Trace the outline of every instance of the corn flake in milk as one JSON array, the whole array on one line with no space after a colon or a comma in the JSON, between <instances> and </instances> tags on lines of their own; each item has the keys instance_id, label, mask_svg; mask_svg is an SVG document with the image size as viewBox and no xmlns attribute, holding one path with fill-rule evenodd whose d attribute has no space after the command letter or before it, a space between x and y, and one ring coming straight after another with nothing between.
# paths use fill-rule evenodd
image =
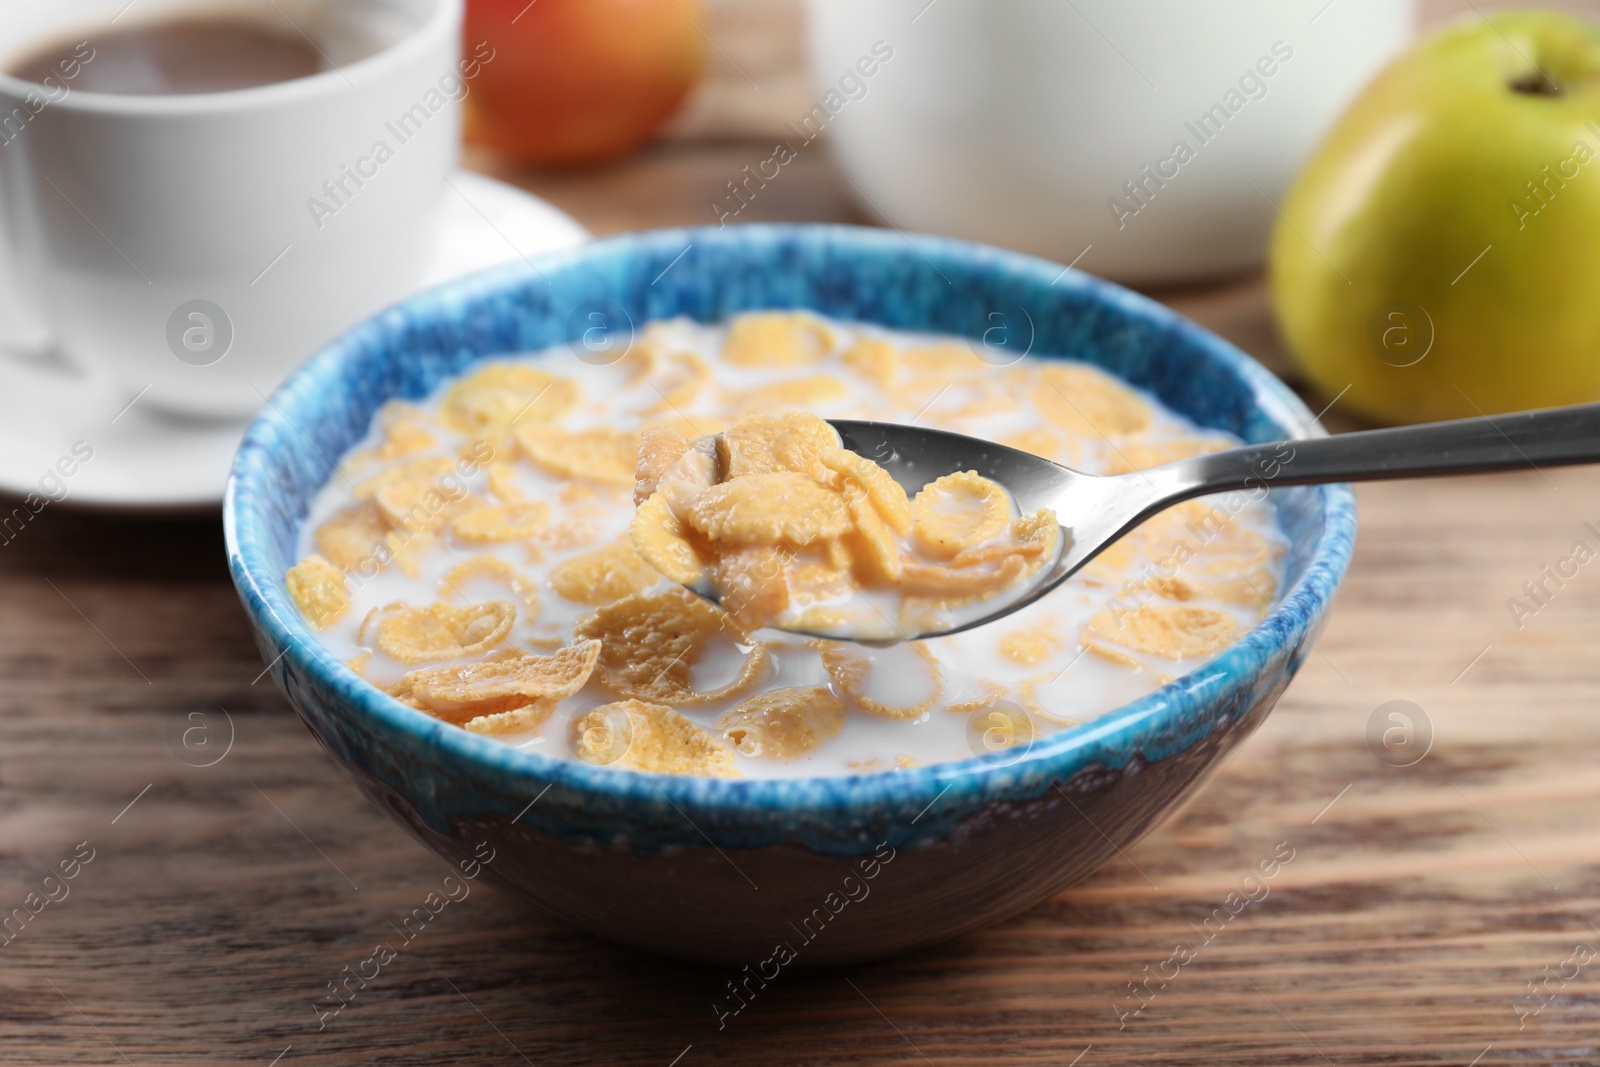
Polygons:
<instances>
[{"instance_id":1,"label":"corn flake in milk","mask_svg":"<svg viewBox=\"0 0 1600 1067\"><path fill-rule=\"evenodd\" d=\"M1061 548L1061 527L1049 511L1022 515L1002 487L972 472L954 472L909 495L881 466L844 448L825 418L911 422L998 441L1094 473L1123 473L1236 444L1224 434L1200 430L1101 369L1068 360L1033 358L991 366L978 344L826 320L802 311L746 313L718 326L675 320L649 324L616 362L602 367L566 348L484 362L424 401L388 403L315 500L284 588L326 645L371 683L418 711L521 748L622 770L748 778L850 774L1002 753L1124 704L1213 656L1261 618L1278 592L1284 543L1265 501L1240 493L1175 506L1121 539L1059 590L1008 617L958 635L879 648L785 633L770 622L819 634L936 631L953 610L1025 585ZM718 587L722 609L680 587L701 580Z\"/></svg>"}]
</instances>

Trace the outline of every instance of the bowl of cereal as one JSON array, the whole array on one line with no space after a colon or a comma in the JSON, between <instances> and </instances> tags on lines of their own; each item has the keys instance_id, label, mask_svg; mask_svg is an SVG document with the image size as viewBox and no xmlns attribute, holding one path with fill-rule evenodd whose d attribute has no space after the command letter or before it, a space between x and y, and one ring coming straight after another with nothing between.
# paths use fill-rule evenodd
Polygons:
<instances>
[{"instance_id":1,"label":"bowl of cereal","mask_svg":"<svg viewBox=\"0 0 1600 1067\"><path fill-rule=\"evenodd\" d=\"M824 418L915 422L1007 444L1092 472L1136 471L1211 449L1322 433L1289 388L1233 347L1150 300L1056 264L966 242L836 226L750 226L623 235L454 282L390 309L329 344L281 387L247 432L224 503L230 567L271 675L317 738L374 802L445 859L580 929L682 958L774 969L877 958L941 940L1019 912L1086 875L1147 832L1267 715L1309 651L1349 560L1356 520L1348 486L1258 488L1175 506L1128 535L1061 588L1001 621L931 640L867 645L798 635L733 615L684 591L680 564L733 568L742 581L782 576L783 610L818 623L850 593L877 613L938 612L985 573L1021 574L1060 532L969 477L895 489L839 444ZM751 476L676 498L673 478L694 461Z\"/></svg>"}]
</instances>

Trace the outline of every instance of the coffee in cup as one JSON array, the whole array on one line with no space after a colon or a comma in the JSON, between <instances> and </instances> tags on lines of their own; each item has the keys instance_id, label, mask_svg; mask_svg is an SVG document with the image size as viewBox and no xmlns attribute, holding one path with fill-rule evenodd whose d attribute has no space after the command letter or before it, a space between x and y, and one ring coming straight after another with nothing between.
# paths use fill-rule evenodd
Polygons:
<instances>
[{"instance_id":1,"label":"coffee in cup","mask_svg":"<svg viewBox=\"0 0 1600 1067\"><path fill-rule=\"evenodd\" d=\"M463 0L209 0L203 3L152 0L55 0L10 11L0 34L0 227L10 300L40 312L52 343L68 360L109 375L131 399L189 414L233 417L251 412L292 367L350 324L404 295L420 282L435 246L438 206L459 153L459 99L465 95L459 37Z\"/></svg>"}]
</instances>

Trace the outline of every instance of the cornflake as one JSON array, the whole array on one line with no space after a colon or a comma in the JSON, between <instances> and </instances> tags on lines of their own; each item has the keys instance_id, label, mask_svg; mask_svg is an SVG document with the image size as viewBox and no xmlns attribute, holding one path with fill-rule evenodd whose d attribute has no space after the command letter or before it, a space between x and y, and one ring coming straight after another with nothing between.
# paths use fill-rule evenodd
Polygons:
<instances>
[{"instance_id":1,"label":"cornflake","mask_svg":"<svg viewBox=\"0 0 1600 1067\"><path fill-rule=\"evenodd\" d=\"M639 434L601 428L577 431L550 426L518 427L515 437L524 454L536 465L558 477L590 480L608 484L632 486L635 480L635 467L639 444Z\"/></svg>"},{"instance_id":2,"label":"cornflake","mask_svg":"<svg viewBox=\"0 0 1600 1067\"><path fill-rule=\"evenodd\" d=\"M897 347L890 342L881 339L863 338L851 346L842 357L842 362L862 378L870 382L886 393L893 392L900 372L900 361Z\"/></svg>"},{"instance_id":3,"label":"cornflake","mask_svg":"<svg viewBox=\"0 0 1600 1067\"><path fill-rule=\"evenodd\" d=\"M1047 418L1070 433L1080 436L1123 436L1142 432L1150 427L1151 415L1149 407L1134 391L1108 374L1085 365L1062 364L1047 366L1040 370L1041 385L1033 391L1032 400Z\"/></svg>"},{"instance_id":4,"label":"cornflake","mask_svg":"<svg viewBox=\"0 0 1600 1067\"><path fill-rule=\"evenodd\" d=\"M725 741L744 756L786 760L813 750L826 740L838 736L845 714L844 704L826 687L778 689L748 697L718 719L716 728Z\"/></svg>"},{"instance_id":5,"label":"cornflake","mask_svg":"<svg viewBox=\"0 0 1600 1067\"><path fill-rule=\"evenodd\" d=\"M391 531L384 536L389 559L393 561L407 577L414 578L420 575L422 557L433 547L437 539L432 532L421 532Z\"/></svg>"},{"instance_id":6,"label":"cornflake","mask_svg":"<svg viewBox=\"0 0 1600 1067\"><path fill-rule=\"evenodd\" d=\"M792 557L787 550L768 545L756 545L725 552L717 559L714 569L714 584L719 593L719 602L734 627L743 633L753 631L784 612L789 607L790 595L787 574Z\"/></svg>"},{"instance_id":7,"label":"cornflake","mask_svg":"<svg viewBox=\"0 0 1600 1067\"><path fill-rule=\"evenodd\" d=\"M647 324L637 335L632 344L626 347L615 365L628 373L629 384L637 384L647 379L658 371L668 349L674 346L672 331L664 321L654 321Z\"/></svg>"},{"instance_id":8,"label":"cornflake","mask_svg":"<svg viewBox=\"0 0 1600 1067\"><path fill-rule=\"evenodd\" d=\"M448 391L441 405L441 418L447 426L461 433L481 437L495 437L513 427L557 421L581 404L582 394L576 382L519 363L491 363L459 382Z\"/></svg>"},{"instance_id":9,"label":"cornflake","mask_svg":"<svg viewBox=\"0 0 1600 1067\"><path fill-rule=\"evenodd\" d=\"M373 489L373 499L380 512L393 529L413 533L435 533L449 523L453 516L470 504L471 497L463 484L449 471L442 475L419 474L415 476L387 479Z\"/></svg>"},{"instance_id":10,"label":"cornflake","mask_svg":"<svg viewBox=\"0 0 1600 1067\"><path fill-rule=\"evenodd\" d=\"M965 397L965 401L949 411L950 418L961 419L989 418L1017 411L1021 408L1021 402L1013 396L982 391L975 391L976 396L969 392Z\"/></svg>"},{"instance_id":11,"label":"cornflake","mask_svg":"<svg viewBox=\"0 0 1600 1067\"><path fill-rule=\"evenodd\" d=\"M894 533L903 534L911 528L913 520L911 505L904 488L883 468L865 457L837 446L819 449L818 457L823 465L861 488L885 525Z\"/></svg>"},{"instance_id":12,"label":"cornflake","mask_svg":"<svg viewBox=\"0 0 1600 1067\"><path fill-rule=\"evenodd\" d=\"M490 735L530 730L541 725L550 718L560 701L553 698L542 698L529 704L506 711L479 715L465 722L464 726L468 731Z\"/></svg>"},{"instance_id":13,"label":"cornflake","mask_svg":"<svg viewBox=\"0 0 1600 1067\"><path fill-rule=\"evenodd\" d=\"M801 546L843 534L851 524L843 496L794 471L774 471L730 480L711 487L696 500L687 517L688 524L712 540L743 544L771 545L780 543Z\"/></svg>"},{"instance_id":14,"label":"cornflake","mask_svg":"<svg viewBox=\"0 0 1600 1067\"><path fill-rule=\"evenodd\" d=\"M844 490L844 497L854 528L846 536L842 543L849 554L853 572L863 584L874 586L892 586L901 580L905 563L895 532L872 502L867 490L857 484L847 484Z\"/></svg>"},{"instance_id":15,"label":"cornflake","mask_svg":"<svg viewBox=\"0 0 1600 1067\"><path fill-rule=\"evenodd\" d=\"M420 419L400 418L389 425L384 442L376 452L376 459L387 461L435 448L437 440Z\"/></svg>"},{"instance_id":16,"label":"cornflake","mask_svg":"<svg viewBox=\"0 0 1600 1067\"><path fill-rule=\"evenodd\" d=\"M846 399L850 389L839 379L831 375L814 375L741 390L728 390L724 392L724 403L736 410L758 412L775 407L789 407L822 404Z\"/></svg>"},{"instance_id":17,"label":"cornflake","mask_svg":"<svg viewBox=\"0 0 1600 1067\"><path fill-rule=\"evenodd\" d=\"M796 619L795 629L809 633L822 633L840 631L852 621L852 617L837 609L813 607L801 611Z\"/></svg>"},{"instance_id":18,"label":"cornflake","mask_svg":"<svg viewBox=\"0 0 1600 1067\"><path fill-rule=\"evenodd\" d=\"M351 505L337 512L317 529L314 540L318 553L342 570L367 569L369 564L374 571L388 562L391 556L384 540L389 528L375 506L368 501Z\"/></svg>"},{"instance_id":19,"label":"cornflake","mask_svg":"<svg viewBox=\"0 0 1600 1067\"><path fill-rule=\"evenodd\" d=\"M353 494L357 500L371 499L382 488L399 483L414 482L433 483L454 473L454 465L448 457L434 456L416 459L387 467L355 486Z\"/></svg>"},{"instance_id":20,"label":"cornflake","mask_svg":"<svg viewBox=\"0 0 1600 1067\"><path fill-rule=\"evenodd\" d=\"M984 691L981 696L967 700L951 702L945 709L954 714L968 714L988 707L1004 699L1008 691L1006 686L989 680L981 680Z\"/></svg>"},{"instance_id":21,"label":"cornflake","mask_svg":"<svg viewBox=\"0 0 1600 1067\"><path fill-rule=\"evenodd\" d=\"M1109 584L1121 581L1165 595L1159 585L1164 575L1178 575L1170 589L1195 588L1226 602L1262 606L1270 602L1277 585L1269 567L1274 550L1260 534L1245 528L1226 513L1202 501L1187 501L1163 512L1105 550L1084 571L1094 581Z\"/></svg>"},{"instance_id":22,"label":"cornflake","mask_svg":"<svg viewBox=\"0 0 1600 1067\"><path fill-rule=\"evenodd\" d=\"M1061 531L1053 513L1046 509L1040 509L1033 514L1011 520L1008 539L961 550L946 564L907 563L899 585L907 595L907 607L915 607L912 600L930 600L947 608L973 602L1015 585L1056 555L1061 539Z\"/></svg>"},{"instance_id":23,"label":"cornflake","mask_svg":"<svg viewBox=\"0 0 1600 1067\"><path fill-rule=\"evenodd\" d=\"M562 597L573 602L593 606L604 605L641 592L656 584L662 578L659 572L642 558L627 539L621 539L595 550L577 555L558 564L550 574L551 587Z\"/></svg>"},{"instance_id":24,"label":"cornflake","mask_svg":"<svg viewBox=\"0 0 1600 1067\"><path fill-rule=\"evenodd\" d=\"M690 450L690 443L684 434L673 428L664 426L649 426L642 431L635 466L635 505L641 504L659 491L662 479L673 470ZM709 475L706 484L711 482Z\"/></svg>"},{"instance_id":25,"label":"cornflake","mask_svg":"<svg viewBox=\"0 0 1600 1067\"><path fill-rule=\"evenodd\" d=\"M839 483L838 477L823 460L824 453L840 449L840 438L831 425L816 416L791 412L782 416L754 415L745 417L723 431L719 439L720 457L727 481L755 474L790 472L804 474L821 484L834 489Z\"/></svg>"},{"instance_id":26,"label":"cornflake","mask_svg":"<svg viewBox=\"0 0 1600 1067\"><path fill-rule=\"evenodd\" d=\"M377 623L377 646L383 652L404 664L459 658L482 653L502 641L515 621L516 609L509 601L492 600L482 604L460 607L439 603L423 607L393 606L382 614Z\"/></svg>"},{"instance_id":27,"label":"cornflake","mask_svg":"<svg viewBox=\"0 0 1600 1067\"><path fill-rule=\"evenodd\" d=\"M701 391L710 380L711 374L709 366L696 353L682 352L668 356L665 369L658 373L653 369L649 376L650 383L660 399L643 410L643 414L656 415L692 406Z\"/></svg>"},{"instance_id":28,"label":"cornflake","mask_svg":"<svg viewBox=\"0 0 1600 1067\"><path fill-rule=\"evenodd\" d=\"M940 377L945 380L993 373L994 368L975 353L967 344L944 342L905 349L902 355L903 364L915 374Z\"/></svg>"},{"instance_id":29,"label":"cornflake","mask_svg":"<svg viewBox=\"0 0 1600 1067\"><path fill-rule=\"evenodd\" d=\"M1155 576L1140 582L1139 586L1165 599L1182 602L1210 599L1261 610L1270 605L1276 589L1276 580L1270 571L1263 568L1255 572L1221 580L1196 580L1181 573Z\"/></svg>"},{"instance_id":30,"label":"cornflake","mask_svg":"<svg viewBox=\"0 0 1600 1067\"><path fill-rule=\"evenodd\" d=\"M601 530L595 522L584 520L571 520L556 523L541 533L540 538L554 552L563 553L595 543L600 536ZM528 545L531 559L534 552L540 552L538 545Z\"/></svg>"},{"instance_id":31,"label":"cornflake","mask_svg":"<svg viewBox=\"0 0 1600 1067\"><path fill-rule=\"evenodd\" d=\"M668 506L664 493L656 492L640 505L630 525L630 538L638 555L663 576L681 585L691 585L701 580L705 572L705 561L693 542L689 540L684 526Z\"/></svg>"},{"instance_id":32,"label":"cornflake","mask_svg":"<svg viewBox=\"0 0 1600 1067\"><path fill-rule=\"evenodd\" d=\"M377 448L352 454L340 466L350 476L374 463L388 462L434 448L438 443L420 410L399 402L391 401L381 407L376 419L385 430L385 438Z\"/></svg>"},{"instance_id":33,"label":"cornflake","mask_svg":"<svg viewBox=\"0 0 1600 1067\"><path fill-rule=\"evenodd\" d=\"M1233 641L1239 632L1239 626L1231 616L1217 609L1190 605L1145 604L1131 611L1101 611L1084 623L1084 636L1136 651L1173 660L1190 659L1212 655Z\"/></svg>"},{"instance_id":34,"label":"cornflake","mask_svg":"<svg viewBox=\"0 0 1600 1067\"><path fill-rule=\"evenodd\" d=\"M801 313L775 312L755 312L736 316L730 322L722 353L724 361L737 366L762 367L780 367L801 366L820 362L828 357L834 345L832 332L820 319Z\"/></svg>"},{"instance_id":35,"label":"cornflake","mask_svg":"<svg viewBox=\"0 0 1600 1067\"><path fill-rule=\"evenodd\" d=\"M873 714L894 719L908 719L918 717L931 708L943 693L943 679L937 662L923 643L906 643L895 649L909 649L925 670L930 695L915 705L890 705L869 695L873 671L877 669L893 671L892 667L875 663L859 646L842 642L822 641L817 643L822 662L835 683L863 709Z\"/></svg>"},{"instance_id":36,"label":"cornflake","mask_svg":"<svg viewBox=\"0 0 1600 1067\"><path fill-rule=\"evenodd\" d=\"M481 716L511 711L546 699L558 701L583 689L595 667L601 651L598 641L585 641L563 648L548 657L508 648L474 663L422 669L405 674L390 694L412 698L437 716L459 724Z\"/></svg>"},{"instance_id":37,"label":"cornflake","mask_svg":"<svg viewBox=\"0 0 1600 1067\"><path fill-rule=\"evenodd\" d=\"M712 735L668 706L631 699L597 707L572 722L572 748L576 757L584 762L648 772L730 778L741 777L730 751L719 744Z\"/></svg>"},{"instance_id":38,"label":"cornflake","mask_svg":"<svg viewBox=\"0 0 1600 1067\"><path fill-rule=\"evenodd\" d=\"M539 588L507 561L491 555L480 555L471 557L452 567L440 580L439 593L441 597L462 596L460 587L475 579L488 578L504 585L522 601L524 622L530 622L537 618L540 609Z\"/></svg>"},{"instance_id":39,"label":"cornflake","mask_svg":"<svg viewBox=\"0 0 1600 1067\"><path fill-rule=\"evenodd\" d=\"M503 503L521 503L527 498L518 483L516 470L509 462L497 461L488 465L486 469L486 482L489 492Z\"/></svg>"},{"instance_id":40,"label":"cornflake","mask_svg":"<svg viewBox=\"0 0 1600 1067\"><path fill-rule=\"evenodd\" d=\"M1032 626L1012 631L1001 637L998 646L999 654L1015 663L1026 666L1036 666L1059 653L1063 646L1063 640L1058 630L1054 619L1047 619Z\"/></svg>"},{"instance_id":41,"label":"cornflake","mask_svg":"<svg viewBox=\"0 0 1600 1067\"><path fill-rule=\"evenodd\" d=\"M918 548L935 559L951 559L963 550L994 539L1006 530L1013 516L1010 496L999 484L972 471L942 476L922 489L911 502L912 533Z\"/></svg>"},{"instance_id":42,"label":"cornflake","mask_svg":"<svg viewBox=\"0 0 1600 1067\"><path fill-rule=\"evenodd\" d=\"M285 580L286 588L292 600L315 629L322 629L345 613L350 606L349 593L343 573L321 555L312 555L302 560L288 570Z\"/></svg>"},{"instance_id":43,"label":"cornflake","mask_svg":"<svg viewBox=\"0 0 1600 1067\"><path fill-rule=\"evenodd\" d=\"M469 544L486 544L525 540L534 536L545 528L550 519L550 506L542 501L476 506L457 514L451 522L451 531L457 539Z\"/></svg>"},{"instance_id":44,"label":"cornflake","mask_svg":"<svg viewBox=\"0 0 1600 1067\"><path fill-rule=\"evenodd\" d=\"M639 594L602 607L579 621L574 634L581 640L597 639L603 643L598 666L605 685L622 696L681 706L703 705L738 696L756 684L764 673L768 653L760 644L751 647L736 678L726 686L704 693L692 687L692 668L713 640L730 640L735 632L723 613L681 588L651 595Z\"/></svg>"},{"instance_id":45,"label":"cornflake","mask_svg":"<svg viewBox=\"0 0 1600 1067\"><path fill-rule=\"evenodd\" d=\"M847 570L828 561L791 562L786 569L789 591L794 602L801 604L813 604L825 601L834 601L849 595L853 588Z\"/></svg>"}]
</instances>

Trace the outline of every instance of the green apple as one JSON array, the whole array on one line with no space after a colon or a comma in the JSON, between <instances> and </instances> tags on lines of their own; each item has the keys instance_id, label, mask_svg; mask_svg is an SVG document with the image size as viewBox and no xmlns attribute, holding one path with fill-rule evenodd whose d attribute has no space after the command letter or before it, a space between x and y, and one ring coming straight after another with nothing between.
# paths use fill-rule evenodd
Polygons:
<instances>
[{"instance_id":1,"label":"green apple","mask_svg":"<svg viewBox=\"0 0 1600 1067\"><path fill-rule=\"evenodd\" d=\"M1322 144L1284 201L1270 251L1272 294L1282 332L1305 373L1329 398L1347 389L1343 403L1381 421L1414 422L1600 400L1600 27L1559 13L1524 11L1472 18L1445 28L1399 57L1365 89Z\"/></svg>"}]
</instances>

